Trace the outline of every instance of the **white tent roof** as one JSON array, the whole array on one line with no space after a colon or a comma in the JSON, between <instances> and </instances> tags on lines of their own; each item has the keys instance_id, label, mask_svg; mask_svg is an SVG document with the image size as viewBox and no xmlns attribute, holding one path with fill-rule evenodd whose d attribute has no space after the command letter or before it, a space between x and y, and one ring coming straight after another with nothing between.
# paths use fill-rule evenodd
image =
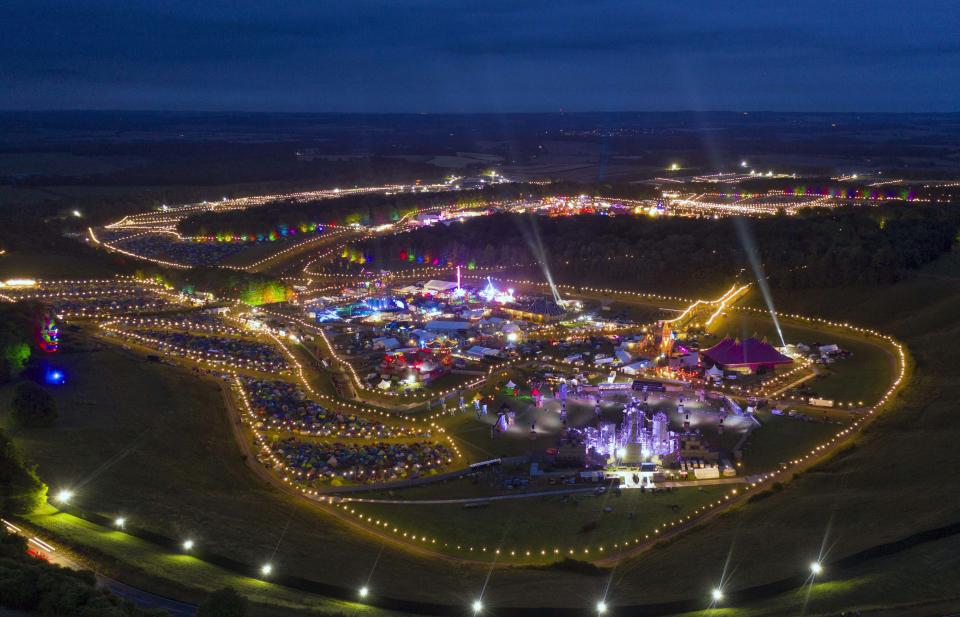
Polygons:
<instances>
[{"instance_id":1,"label":"white tent roof","mask_svg":"<svg viewBox=\"0 0 960 617\"><path fill-rule=\"evenodd\" d=\"M474 345L467 350L465 354L472 356L494 356L499 355L500 351L496 349L478 345Z\"/></svg>"},{"instance_id":2,"label":"white tent roof","mask_svg":"<svg viewBox=\"0 0 960 617\"><path fill-rule=\"evenodd\" d=\"M644 369L649 363L645 361L638 361L626 365L622 367L622 370L630 374L634 374L638 373Z\"/></svg>"},{"instance_id":3,"label":"white tent roof","mask_svg":"<svg viewBox=\"0 0 960 617\"><path fill-rule=\"evenodd\" d=\"M437 334L421 329L414 329L409 333L414 337L423 340L428 341L432 341L437 338Z\"/></svg>"},{"instance_id":4,"label":"white tent roof","mask_svg":"<svg viewBox=\"0 0 960 617\"><path fill-rule=\"evenodd\" d=\"M453 282L437 280L430 280L424 285L424 289L431 291L441 291L439 292L449 291L457 288L457 283Z\"/></svg>"}]
</instances>

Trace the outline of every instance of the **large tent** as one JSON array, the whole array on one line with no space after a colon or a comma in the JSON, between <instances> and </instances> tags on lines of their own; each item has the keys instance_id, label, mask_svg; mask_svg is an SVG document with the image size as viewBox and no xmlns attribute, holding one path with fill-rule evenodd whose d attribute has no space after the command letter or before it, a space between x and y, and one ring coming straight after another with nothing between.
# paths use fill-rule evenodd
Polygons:
<instances>
[{"instance_id":1,"label":"large tent","mask_svg":"<svg viewBox=\"0 0 960 617\"><path fill-rule=\"evenodd\" d=\"M753 372L765 372L773 369L777 366L791 364L793 360L780 352L770 344L752 337L746 339L742 341L728 337L701 353L707 362L726 370L748 369Z\"/></svg>"},{"instance_id":2,"label":"large tent","mask_svg":"<svg viewBox=\"0 0 960 617\"><path fill-rule=\"evenodd\" d=\"M437 292L441 293L445 292L449 292L457 288L458 284L455 282L436 280L430 280L423 286L425 291L432 292Z\"/></svg>"}]
</instances>

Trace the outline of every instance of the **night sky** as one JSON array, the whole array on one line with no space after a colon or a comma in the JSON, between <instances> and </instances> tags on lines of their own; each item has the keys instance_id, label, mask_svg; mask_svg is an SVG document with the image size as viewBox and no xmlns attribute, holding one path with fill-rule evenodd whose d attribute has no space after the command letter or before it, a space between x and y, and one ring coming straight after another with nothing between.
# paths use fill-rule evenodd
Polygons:
<instances>
[{"instance_id":1,"label":"night sky","mask_svg":"<svg viewBox=\"0 0 960 617\"><path fill-rule=\"evenodd\" d=\"M960 5L959 1L806 1L659 2L608 0L394 0L307 0L300 2L257 0L118 0L6 1L0 21L0 109L93 109L432 112L667 110L896 111L960 111Z\"/></svg>"}]
</instances>

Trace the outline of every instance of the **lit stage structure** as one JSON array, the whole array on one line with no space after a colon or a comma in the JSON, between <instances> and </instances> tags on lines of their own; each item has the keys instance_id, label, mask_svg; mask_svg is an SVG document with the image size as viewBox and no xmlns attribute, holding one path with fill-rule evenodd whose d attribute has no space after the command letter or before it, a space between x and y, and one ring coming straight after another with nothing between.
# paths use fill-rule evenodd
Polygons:
<instances>
[{"instance_id":1,"label":"lit stage structure","mask_svg":"<svg viewBox=\"0 0 960 617\"><path fill-rule=\"evenodd\" d=\"M603 422L597 426L580 429L584 438L584 445L588 456L597 456L606 458L607 464L626 465L639 465L641 462L679 452L679 435L669 429L669 420L664 412L655 412L650 419L635 401L625 406L621 423Z\"/></svg>"}]
</instances>

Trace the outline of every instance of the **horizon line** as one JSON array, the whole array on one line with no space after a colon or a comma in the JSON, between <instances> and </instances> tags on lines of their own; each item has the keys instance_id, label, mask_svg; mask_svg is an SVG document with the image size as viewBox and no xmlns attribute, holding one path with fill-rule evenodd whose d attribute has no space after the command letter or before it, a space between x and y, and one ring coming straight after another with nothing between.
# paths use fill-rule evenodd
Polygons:
<instances>
[{"instance_id":1,"label":"horizon line","mask_svg":"<svg viewBox=\"0 0 960 617\"><path fill-rule=\"evenodd\" d=\"M355 116L367 115L388 116L467 116L522 115L537 116L554 115L558 116L608 114L738 114L743 115L758 114L821 115L960 115L960 109L949 111L858 111L822 110L773 110L769 109L739 110L722 109L706 110L685 109L673 110L603 110L480 111L302 111L282 110L204 109L157 109L135 108L48 108L36 109L14 108L0 108L1 114L56 113L138 113L161 114L235 114L258 115L332 115Z\"/></svg>"}]
</instances>

